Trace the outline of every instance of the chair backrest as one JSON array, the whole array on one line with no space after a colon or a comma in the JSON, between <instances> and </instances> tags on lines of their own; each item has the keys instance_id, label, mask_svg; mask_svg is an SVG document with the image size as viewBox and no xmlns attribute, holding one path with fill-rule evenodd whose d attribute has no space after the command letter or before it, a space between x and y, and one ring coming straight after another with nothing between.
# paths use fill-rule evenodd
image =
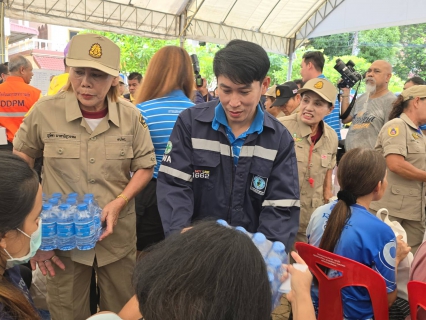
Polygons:
<instances>
[{"instance_id":1,"label":"chair backrest","mask_svg":"<svg viewBox=\"0 0 426 320\"><path fill-rule=\"evenodd\" d=\"M409 281L407 285L408 292L408 296L410 308L411 320L417 320L417 313L419 305L422 309L426 309L426 294L425 296L426 288L426 283L418 281Z\"/></svg>"},{"instance_id":2,"label":"chair backrest","mask_svg":"<svg viewBox=\"0 0 426 320\"><path fill-rule=\"evenodd\" d=\"M341 289L348 286L356 286L365 287L369 292L374 313L374 320L388 320L388 302L387 297L386 284L381 275L372 269L358 262L329 252L302 242L296 242L295 247L299 254L306 263L311 271L318 281L319 287L319 295L318 320L342 320L343 316L343 310L341 294ZM329 278L320 267L321 266L341 272L342 276L334 278Z\"/></svg>"}]
</instances>

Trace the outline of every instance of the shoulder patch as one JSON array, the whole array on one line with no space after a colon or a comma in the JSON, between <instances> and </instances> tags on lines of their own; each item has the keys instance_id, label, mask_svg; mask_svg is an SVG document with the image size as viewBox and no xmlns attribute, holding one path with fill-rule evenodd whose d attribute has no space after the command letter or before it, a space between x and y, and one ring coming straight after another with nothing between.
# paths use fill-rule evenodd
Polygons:
<instances>
[{"instance_id":1,"label":"shoulder patch","mask_svg":"<svg viewBox=\"0 0 426 320\"><path fill-rule=\"evenodd\" d=\"M148 126L147 125L141 113L139 116L139 121L145 130L146 129L147 129Z\"/></svg>"},{"instance_id":2,"label":"shoulder patch","mask_svg":"<svg viewBox=\"0 0 426 320\"><path fill-rule=\"evenodd\" d=\"M394 137L399 135L399 128L397 127L390 127L388 130L388 134L390 137Z\"/></svg>"}]
</instances>

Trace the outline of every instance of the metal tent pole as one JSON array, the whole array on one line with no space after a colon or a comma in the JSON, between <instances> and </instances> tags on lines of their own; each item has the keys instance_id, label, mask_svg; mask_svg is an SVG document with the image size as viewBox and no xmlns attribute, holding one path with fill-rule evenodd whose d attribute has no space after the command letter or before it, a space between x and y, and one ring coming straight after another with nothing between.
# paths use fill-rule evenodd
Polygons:
<instances>
[{"instance_id":1,"label":"metal tent pole","mask_svg":"<svg viewBox=\"0 0 426 320\"><path fill-rule=\"evenodd\" d=\"M5 63L6 61L6 40L5 31L4 18L5 20L4 13L5 8L4 1L5 0L0 0L0 63Z\"/></svg>"}]
</instances>

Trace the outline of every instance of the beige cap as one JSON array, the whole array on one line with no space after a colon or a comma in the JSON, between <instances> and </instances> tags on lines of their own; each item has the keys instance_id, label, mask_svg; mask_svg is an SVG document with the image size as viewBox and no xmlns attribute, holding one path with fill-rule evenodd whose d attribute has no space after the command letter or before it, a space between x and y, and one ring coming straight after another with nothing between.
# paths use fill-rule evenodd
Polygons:
<instances>
[{"instance_id":1,"label":"beige cap","mask_svg":"<svg viewBox=\"0 0 426 320\"><path fill-rule=\"evenodd\" d=\"M120 49L114 42L103 36L95 34L80 34L73 37L70 44L66 58L66 64L71 67L87 67L97 69L113 76L118 76L120 67Z\"/></svg>"},{"instance_id":2,"label":"beige cap","mask_svg":"<svg viewBox=\"0 0 426 320\"><path fill-rule=\"evenodd\" d=\"M270 96L275 98L276 96L276 85L271 86L267 91L266 90L265 96Z\"/></svg>"},{"instance_id":3,"label":"beige cap","mask_svg":"<svg viewBox=\"0 0 426 320\"><path fill-rule=\"evenodd\" d=\"M401 93L404 99L402 100L406 101L413 98L417 97L421 98L425 98L426 96L426 85L414 85L403 91Z\"/></svg>"},{"instance_id":4,"label":"beige cap","mask_svg":"<svg viewBox=\"0 0 426 320\"><path fill-rule=\"evenodd\" d=\"M328 102L333 103L334 103L337 95L337 90L333 84L327 80L320 78L315 78L308 81L304 84L303 88L299 89L298 93L302 94L304 92L308 91L312 91L316 93Z\"/></svg>"}]
</instances>

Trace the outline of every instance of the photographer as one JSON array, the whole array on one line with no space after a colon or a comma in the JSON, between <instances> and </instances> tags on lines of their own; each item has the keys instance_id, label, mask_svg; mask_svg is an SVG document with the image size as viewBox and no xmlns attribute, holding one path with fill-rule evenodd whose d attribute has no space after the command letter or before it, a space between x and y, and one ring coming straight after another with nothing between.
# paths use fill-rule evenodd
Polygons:
<instances>
[{"instance_id":1,"label":"photographer","mask_svg":"<svg viewBox=\"0 0 426 320\"><path fill-rule=\"evenodd\" d=\"M217 99L210 94L207 88L207 80L204 78L202 78L202 86L200 87L196 85L196 90L194 94L193 101L196 104L207 102Z\"/></svg>"},{"instance_id":2,"label":"photographer","mask_svg":"<svg viewBox=\"0 0 426 320\"><path fill-rule=\"evenodd\" d=\"M355 148L363 148L374 149L378 135L382 127L388 120L392 105L396 97L388 88L388 84L392 74L392 67L388 62L381 60L376 60L367 71L365 80L366 86L366 93L359 97L349 115L341 121L344 123L352 122L346 137L345 145L346 151ZM345 113L349 104L349 89L343 89L341 110L341 114Z\"/></svg>"}]
</instances>

